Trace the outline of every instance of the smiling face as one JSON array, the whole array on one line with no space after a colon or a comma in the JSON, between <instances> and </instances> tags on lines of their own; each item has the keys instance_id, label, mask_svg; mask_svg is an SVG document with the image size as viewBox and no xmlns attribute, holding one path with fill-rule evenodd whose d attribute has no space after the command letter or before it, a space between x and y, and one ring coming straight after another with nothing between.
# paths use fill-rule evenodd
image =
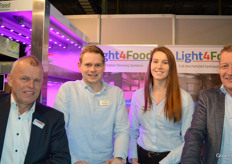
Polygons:
<instances>
[{"instance_id":1,"label":"smiling face","mask_svg":"<svg viewBox=\"0 0 232 164\"><path fill-rule=\"evenodd\" d=\"M82 74L84 82L89 86L94 89L95 88L97 88L101 86L101 79L103 75L105 68L105 63L103 63L103 58L101 55L101 54L93 52L87 52L83 54L82 58L82 62L80 62L78 63L79 69Z\"/></svg>"},{"instance_id":2,"label":"smiling face","mask_svg":"<svg viewBox=\"0 0 232 164\"><path fill-rule=\"evenodd\" d=\"M159 81L163 81L165 82L169 74L169 65L167 56L164 52L158 51L154 53L152 58L151 65L151 73L153 77L153 80L154 82L158 80Z\"/></svg>"},{"instance_id":3,"label":"smiling face","mask_svg":"<svg viewBox=\"0 0 232 164\"><path fill-rule=\"evenodd\" d=\"M27 59L20 61L13 72L7 76L8 83L11 88L12 92L12 94L20 110L20 108L22 108L26 110L29 110L32 106L34 102L38 97L39 96L42 85L42 80L43 72L42 68L38 65L39 66L34 66L30 64Z\"/></svg>"},{"instance_id":4,"label":"smiling face","mask_svg":"<svg viewBox=\"0 0 232 164\"><path fill-rule=\"evenodd\" d=\"M221 53L219 69L220 71L220 77L223 84L229 94L232 95L232 52L225 51Z\"/></svg>"}]
</instances>

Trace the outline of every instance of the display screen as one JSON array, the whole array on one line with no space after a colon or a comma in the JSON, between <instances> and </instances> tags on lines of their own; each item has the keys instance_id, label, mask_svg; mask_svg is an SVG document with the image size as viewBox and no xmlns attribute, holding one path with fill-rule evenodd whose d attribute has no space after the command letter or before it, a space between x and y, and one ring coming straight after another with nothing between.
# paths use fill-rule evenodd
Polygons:
<instances>
[{"instance_id":1,"label":"display screen","mask_svg":"<svg viewBox=\"0 0 232 164\"><path fill-rule=\"evenodd\" d=\"M0 74L0 91L4 91L5 87L4 78L5 80L5 75L4 74Z\"/></svg>"}]
</instances>

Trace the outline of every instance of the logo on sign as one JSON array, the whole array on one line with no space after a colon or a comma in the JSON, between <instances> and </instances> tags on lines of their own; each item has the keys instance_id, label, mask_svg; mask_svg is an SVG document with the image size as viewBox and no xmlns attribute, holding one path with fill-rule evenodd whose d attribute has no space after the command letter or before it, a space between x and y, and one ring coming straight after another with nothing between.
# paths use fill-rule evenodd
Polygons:
<instances>
[{"instance_id":1,"label":"logo on sign","mask_svg":"<svg viewBox=\"0 0 232 164\"><path fill-rule=\"evenodd\" d=\"M0 10L6 10L10 9L11 3L9 2L1 2L0 5Z\"/></svg>"},{"instance_id":2,"label":"logo on sign","mask_svg":"<svg viewBox=\"0 0 232 164\"><path fill-rule=\"evenodd\" d=\"M193 51L190 53L185 53L183 50L182 53L179 53L177 50L176 52L176 61L178 62L182 62L184 61L185 63L198 62L218 62L220 57L220 53L217 53L217 51L205 52L198 52L198 53Z\"/></svg>"},{"instance_id":3,"label":"logo on sign","mask_svg":"<svg viewBox=\"0 0 232 164\"><path fill-rule=\"evenodd\" d=\"M104 52L105 60L105 62L110 61L134 61L149 60L150 58L151 52L145 53L144 52L140 53L129 50L127 51L111 51L109 50L108 52Z\"/></svg>"}]
</instances>

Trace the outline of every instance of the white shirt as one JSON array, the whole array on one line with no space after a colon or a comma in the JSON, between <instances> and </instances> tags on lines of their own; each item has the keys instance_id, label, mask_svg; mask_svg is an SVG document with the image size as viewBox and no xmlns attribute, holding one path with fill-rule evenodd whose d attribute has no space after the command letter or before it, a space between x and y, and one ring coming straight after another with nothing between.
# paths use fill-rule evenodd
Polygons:
<instances>
[{"instance_id":1,"label":"white shirt","mask_svg":"<svg viewBox=\"0 0 232 164\"><path fill-rule=\"evenodd\" d=\"M1 164L23 164L25 159L30 138L32 119L32 114L34 113L35 107L35 102L33 105L31 109L21 115L20 114L18 110L18 107L12 95L11 96L11 105L6 130L3 148L2 157L0 163Z\"/></svg>"}]
</instances>

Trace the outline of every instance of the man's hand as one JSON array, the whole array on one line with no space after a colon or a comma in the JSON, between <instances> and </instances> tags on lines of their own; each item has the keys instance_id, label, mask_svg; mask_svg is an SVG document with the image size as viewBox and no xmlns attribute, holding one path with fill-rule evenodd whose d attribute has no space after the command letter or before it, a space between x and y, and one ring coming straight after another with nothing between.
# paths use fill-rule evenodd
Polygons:
<instances>
[{"instance_id":1,"label":"man's hand","mask_svg":"<svg viewBox=\"0 0 232 164\"><path fill-rule=\"evenodd\" d=\"M78 161L73 164L90 164L88 162L84 161Z\"/></svg>"},{"instance_id":2,"label":"man's hand","mask_svg":"<svg viewBox=\"0 0 232 164\"><path fill-rule=\"evenodd\" d=\"M114 158L114 159L107 160L106 163L107 164L124 164L123 160L118 158Z\"/></svg>"},{"instance_id":3,"label":"man's hand","mask_svg":"<svg viewBox=\"0 0 232 164\"><path fill-rule=\"evenodd\" d=\"M137 159L136 158L132 158L131 160L131 164L139 164Z\"/></svg>"}]
</instances>

